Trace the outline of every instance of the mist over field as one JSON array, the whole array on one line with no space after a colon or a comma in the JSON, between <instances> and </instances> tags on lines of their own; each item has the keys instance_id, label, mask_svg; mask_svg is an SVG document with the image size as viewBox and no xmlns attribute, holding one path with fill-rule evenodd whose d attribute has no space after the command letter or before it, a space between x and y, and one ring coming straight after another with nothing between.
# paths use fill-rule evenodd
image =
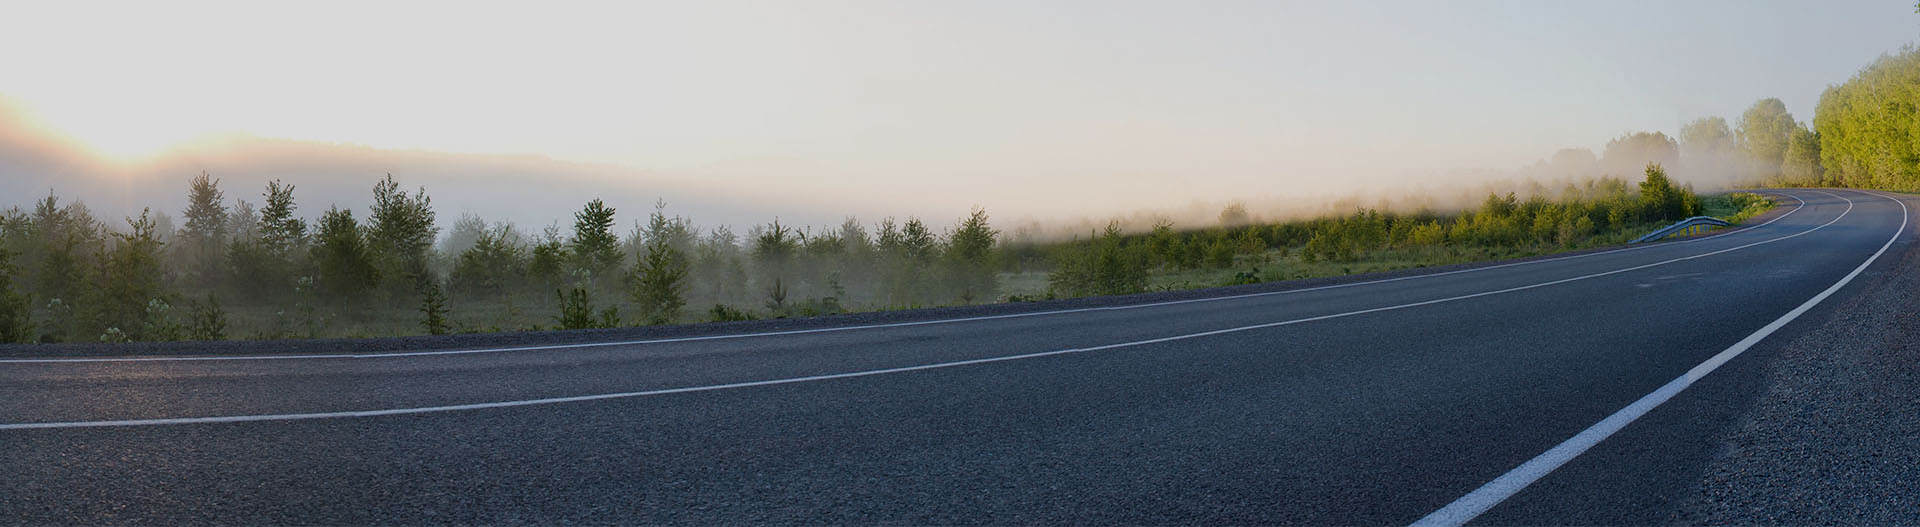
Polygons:
<instances>
[{"instance_id":1,"label":"mist over field","mask_svg":"<svg viewBox=\"0 0 1920 527\"><path fill-rule=\"evenodd\" d=\"M664 200L673 212L707 228L725 225L738 232L777 219L797 226L834 227L850 216L867 222L916 216L942 229L977 205L997 214L1010 234L1040 241L1083 235L1116 221L1132 232L1168 221L1183 229L1218 226L1223 207L1243 205L1253 221L1291 220L1347 213L1357 209L1446 212L1476 206L1487 194L1550 195L1568 184L1602 176L1635 178L1647 162L1676 163L1669 152L1622 151L1605 160L1586 147L1571 147L1527 165L1503 169L1446 169L1430 180L1396 184L1370 182L1364 177L1344 178L1296 189L1280 184L1288 179L1276 174L1271 188L1251 187L1242 192L1188 192L1153 202L1134 201L1123 188L1106 197L1085 189L995 188L973 185L960 189L923 188L922 178L903 176L892 182L842 182L829 168L794 159L770 158L743 160L691 169L652 170L606 163L570 162L537 155L467 154L267 138L238 134L206 136L139 159L113 159L44 129L0 98L0 195L13 197L8 206L24 204L51 194L81 201L104 218L128 217L149 206L162 214L176 214L186 206L185 181L204 172L220 180L231 198L258 203L261 190L273 179L294 185L309 219L330 205L364 209L372 183L390 173L408 188L425 187L449 218L472 214L492 222L511 222L527 233L570 221L571 211L593 198L636 212ZM1672 169L1677 180L1710 191L1760 183L1758 176L1742 176L1737 155L1692 156ZM769 178L794 181L789 185L764 185Z\"/></svg>"}]
</instances>

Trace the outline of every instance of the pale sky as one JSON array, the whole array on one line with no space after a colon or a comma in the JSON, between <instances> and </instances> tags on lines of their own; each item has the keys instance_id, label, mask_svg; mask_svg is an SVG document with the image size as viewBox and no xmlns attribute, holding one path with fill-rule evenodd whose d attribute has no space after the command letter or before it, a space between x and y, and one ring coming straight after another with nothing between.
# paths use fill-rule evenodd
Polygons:
<instances>
[{"instance_id":1,"label":"pale sky","mask_svg":"<svg viewBox=\"0 0 1920 527\"><path fill-rule=\"evenodd\" d=\"M806 188L820 185L898 190L911 203L986 203L1025 211L1070 199L1068 210L1123 210L1266 194L1313 193L1437 183L1453 168L1514 168L1573 145L1598 150L1608 139L1633 130L1666 131L1702 114L1735 117L1758 97L1779 96L1801 120L1810 120L1820 90L1920 36L1912 1L1377 2L1033 1L853 2L796 0L749 2L701 0L665 2L6 2L0 18L0 95L18 101L43 125L113 155L134 159L197 136L225 133L454 152L531 154L728 179L716 187Z\"/></svg>"}]
</instances>

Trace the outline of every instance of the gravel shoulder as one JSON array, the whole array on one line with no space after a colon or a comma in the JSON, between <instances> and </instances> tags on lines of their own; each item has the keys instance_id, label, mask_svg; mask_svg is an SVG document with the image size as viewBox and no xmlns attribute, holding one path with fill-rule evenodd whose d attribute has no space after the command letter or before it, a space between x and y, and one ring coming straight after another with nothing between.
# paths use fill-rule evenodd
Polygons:
<instances>
[{"instance_id":1,"label":"gravel shoulder","mask_svg":"<svg viewBox=\"0 0 1920 527\"><path fill-rule=\"evenodd\" d=\"M1676 520L1697 524L1880 525L1920 525L1920 245L1909 241L1897 243L1887 256L1897 256L1896 265L1862 277L1866 282L1827 314L1820 324L1784 344L1765 366L1765 390L1722 439L1691 500Z\"/></svg>"}]
</instances>

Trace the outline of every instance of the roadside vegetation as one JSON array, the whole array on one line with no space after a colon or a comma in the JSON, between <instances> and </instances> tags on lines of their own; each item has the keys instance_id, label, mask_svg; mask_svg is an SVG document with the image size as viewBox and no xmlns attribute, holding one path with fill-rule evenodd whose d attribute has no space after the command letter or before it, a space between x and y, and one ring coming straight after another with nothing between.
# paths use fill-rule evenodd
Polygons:
<instances>
[{"instance_id":1,"label":"roadside vegetation","mask_svg":"<svg viewBox=\"0 0 1920 527\"><path fill-rule=\"evenodd\" d=\"M347 337L615 327L811 316L847 312L1113 294L1315 277L1528 255L1622 242L1654 226L1719 205L1745 211L1749 203L1699 197L1651 164L1638 184L1606 177L1567 186L1553 196L1490 195L1476 210L1403 213L1366 209L1335 217L1273 223L1254 222L1242 205L1227 207L1219 226L1184 229L1165 221L1147 232L1125 232L1116 224L1082 238L1051 242L1012 242L978 208L939 232L918 217L867 224L851 218L835 228L797 228L775 220L738 234L724 226L704 230L659 202L622 235L622 210L596 199L582 205L568 226L551 225L537 233L470 215L455 219L444 233L427 189L405 189L391 174L373 183L366 211L328 207L311 222L301 217L294 186L273 181L253 200L229 199L219 180L204 173L189 180L183 222L151 210L114 224L96 218L84 204L52 196L0 212L0 338L7 342L96 342Z\"/></svg>"}]
</instances>

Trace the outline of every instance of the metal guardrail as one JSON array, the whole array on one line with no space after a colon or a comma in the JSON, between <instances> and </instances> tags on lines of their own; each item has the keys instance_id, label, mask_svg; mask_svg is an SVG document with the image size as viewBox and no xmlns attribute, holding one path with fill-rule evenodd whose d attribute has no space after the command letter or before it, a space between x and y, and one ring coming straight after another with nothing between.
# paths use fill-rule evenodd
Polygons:
<instances>
[{"instance_id":1,"label":"metal guardrail","mask_svg":"<svg viewBox=\"0 0 1920 527\"><path fill-rule=\"evenodd\" d=\"M1685 231L1692 233L1709 226L1724 227L1731 226L1731 223L1710 216L1696 216L1685 219L1636 239L1629 243L1641 243L1663 239L1671 235Z\"/></svg>"}]
</instances>

